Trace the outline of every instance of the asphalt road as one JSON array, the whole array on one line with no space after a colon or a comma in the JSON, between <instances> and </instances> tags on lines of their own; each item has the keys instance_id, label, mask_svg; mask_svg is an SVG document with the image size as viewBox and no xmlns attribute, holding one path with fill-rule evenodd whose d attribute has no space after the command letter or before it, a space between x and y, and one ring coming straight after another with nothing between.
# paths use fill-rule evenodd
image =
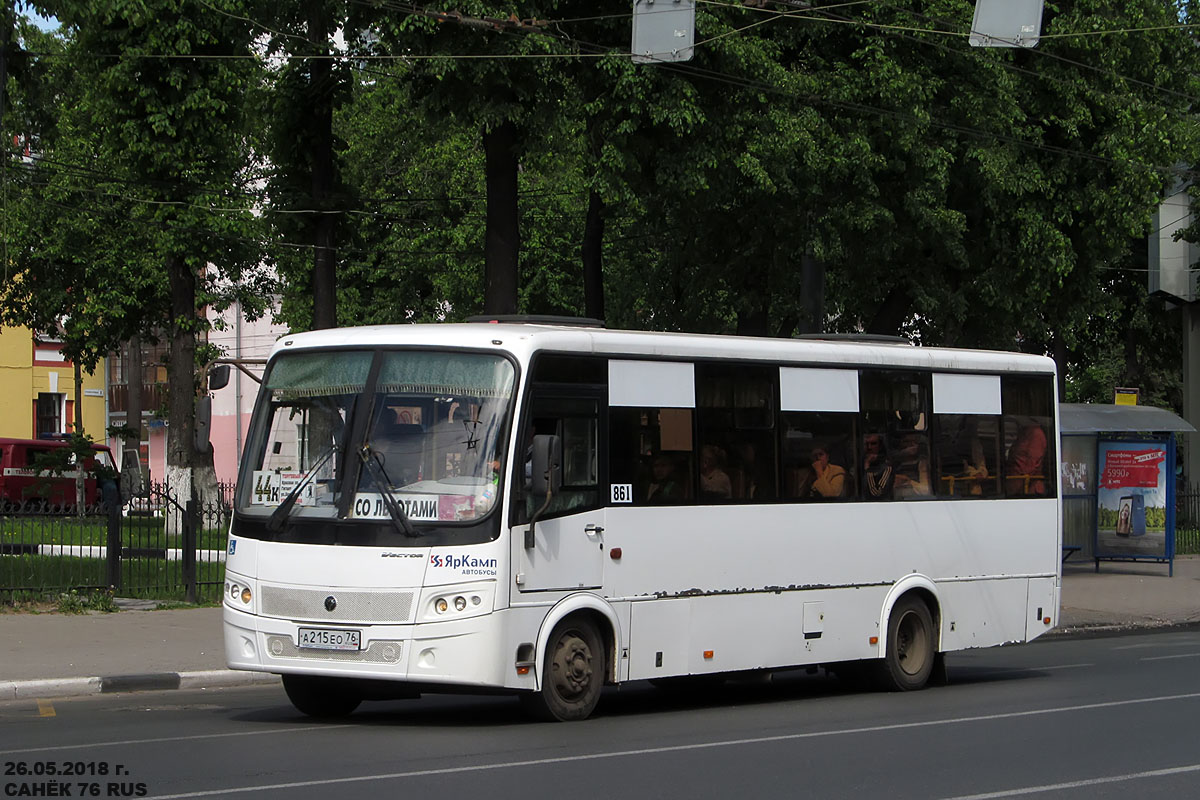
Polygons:
<instances>
[{"instance_id":1,"label":"asphalt road","mask_svg":"<svg viewBox=\"0 0 1200 800\"><path fill-rule=\"evenodd\" d=\"M513 698L427 696L420 700L367 704L343 724L317 724L295 713L278 687L104 695L50 702L16 701L0 704L0 797L45 796L67 789L72 797L246 798L413 797L727 798L792 797L980 798L1030 796L1073 798L1195 797L1200 767L1200 630L1041 642L1029 645L962 653L950 657L951 685L908 694L852 692L830 677L801 673L674 695L640 683L605 695L595 718L580 724L525 723Z\"/></svg>"}]
</instances>

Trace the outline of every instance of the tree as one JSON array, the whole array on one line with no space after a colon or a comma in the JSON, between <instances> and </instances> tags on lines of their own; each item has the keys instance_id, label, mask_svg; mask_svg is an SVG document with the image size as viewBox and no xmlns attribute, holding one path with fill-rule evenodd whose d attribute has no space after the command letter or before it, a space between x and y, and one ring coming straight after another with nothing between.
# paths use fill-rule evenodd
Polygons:
<instances>
[{"instance_id":1,"label":"tree","mask_svg":"<svg viewBox=\"0 0 1200 800\"><path fill-rule=\"evenodd\" d=\"M85 214L49 247L27 238L26 298L42 298L55 275L95 275L95 292L77 301L72 319L113 336L83 336L93 351L105 352L133 332L152 335L160 323L170 341L167 463L169 488L179 497L191 497L200 456L195 441L197 335L206 327L201 306L241 299L252 314L263 305L254 280L244 280L258 263L245 187L238 183L248 161L245 102L255 85L257 64L250 52L252 33L240 19L236 2L221 0L201 6L177 0L83 2L56 0L38 7L60 19L66 31L65 64L77 77L78 93L71 104L58 106L55 158L62 192L96 196L87 206L46 211L61 218L82 208L94 212L108 205L112 214ZM201 484L214 486L209 453ZM80 263L88 260L112 269L90 269ZM112 216L122 224L105 225Z\"/></svg>"}]
</instances>

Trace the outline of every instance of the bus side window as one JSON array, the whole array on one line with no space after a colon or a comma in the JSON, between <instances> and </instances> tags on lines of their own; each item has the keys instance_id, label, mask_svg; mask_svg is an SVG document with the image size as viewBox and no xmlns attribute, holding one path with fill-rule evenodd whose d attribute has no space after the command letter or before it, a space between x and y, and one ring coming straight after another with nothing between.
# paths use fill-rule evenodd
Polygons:
<instances>
[{"instance_id":1,"label":"bus side window","mask_svg":"<svg viewBox=\"0 0 1200 800\"><path fill-rule=\"evenodd\" d=\"M654 408L612 407L609 413L609 467L610 483L614 486L632 486L632 494L628 501L636 505L662 505L686 503L696 496L695 486L697 466L694 458L692 428L693 410L689 408Z\"/></svg>"},{"instance_id":2,"label":"bus side window","mask_svg":"<svg viewBox=\"0 0 1200 800\"><path fill-rule=\"evenodd\" d=\"M889 496L895 499L919 499L932 497L938 480L930 460L931 379L929 374L902 370L869 369L860 372L860 392L864 429L872 434L882 434L886 457L886 466L882 468L863 466L864 490L865 495L874 494L882 485L888 487L877 496Z\"/></svg>"},{"instance_id":3,"label":"bus side window","mask_svg":"<svg viewBox=\"0 0 1200 800\"><path fill-rule=\"evenodd\" d=\"M781 458L782 464L782 496L787 499L805 502L814 501L835 501L855 498L856 492L854 414L826 412L784 412L782 416Z\"/></svg>"},{"instance_id":4,"label":"bus side window","mask_svg":"<svg viewBox=\"0 0 1200 800\"><path fill-rule=\"evenodd\" d=\"M1057 464L1053 440L1053 378L1049 376L1003 376L1001 381L1004 448L1003 480L1005 497L1054 497L1056 492L1057 476L1053 465Z\"/></svg>"},{"instance_id":5,"label":"bus side window","mask_svg":"<svg viewBox=\"0 0 1200 800\"><path fill-rule=\"evenodd\" d=\"M599 402L590 398L569 398L539 397L533 403L531 416L522 435L523 445L513 462L517 465L513 486L525 502L514 504L519 522L527 522L541 502L529 490L527 471L529 451L534 435L558 435L562 441L563 483L543 514L543 519L597 507L602 501L599 484Z\"/></svg>"},{"instance_id":6,"label":"bus side window","mask_svg":"<svg viewBox=\"0 0 1200 800\"><path fill-rule=\"evenodd\" d=\"M778 366L725 363L703 362L696 365L697 428L700 441L697 446L700 499L709 502L757 503L772 500L778 496L776 413L778 395Z\"/></svg>"},{"instance_id":7,"label":"bus side window","mask_svg":"<svg viewBox=\"0 0 1200 800\"><path fill-rule=\"evenodd\" d=\"M996 497L999 492L999 470L998 447L999 418L992 415L960 414L935 415L936 431L935 457L938 479L936 494L940 497Z\"/></svg>"}]
</instances>

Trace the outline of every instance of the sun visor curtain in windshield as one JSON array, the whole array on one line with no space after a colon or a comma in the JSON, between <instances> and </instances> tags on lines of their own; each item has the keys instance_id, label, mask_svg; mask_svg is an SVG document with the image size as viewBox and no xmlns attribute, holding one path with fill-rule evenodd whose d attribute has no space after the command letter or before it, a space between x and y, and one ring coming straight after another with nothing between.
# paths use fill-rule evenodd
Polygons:
<instances>
[{"instance_id":1,"label":"sun visor curtain in windshield","mask_svg":"<svg viewBox=\"0 0 1200 800\"><path fill-rule=\"evenodd\" d=\"M504 360L472 354L457 354L442 352L397 351L386 354L380 374L377 391L385 393L401 393L506 398L512 393L514 373L510 364Z\"/></svg>"},{"instance_id":2,"label":"sun visor curtain in windshield","mask_svg":"<svg viewBox=\"0 0 1200 800\"><path fill-rule=\"evenodd\" d=\"M264 385L273 392L275 397L308 397L339 394L349 394L363 391L373 355L370 351L357 352L317 352L285 354L274 361Z\"/></svg>"}]
</instances>

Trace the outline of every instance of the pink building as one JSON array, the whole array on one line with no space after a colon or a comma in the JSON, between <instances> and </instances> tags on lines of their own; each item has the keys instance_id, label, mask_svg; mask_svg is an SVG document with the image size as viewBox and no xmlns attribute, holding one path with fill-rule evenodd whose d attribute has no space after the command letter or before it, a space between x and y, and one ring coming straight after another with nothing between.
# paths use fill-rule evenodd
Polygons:
<instances>
[{"instance_id":1,"label":"pink building","mask_svg":"<svg viewBox=\"0 0 1200 800\"><path fill-rule=\"evenodd\" d=\"M228 385L212 393L212 418L210 432L217 478L220 483L233 483L236 479L250 417L260 386L259 382L235 366L231 371ZM209 342L222 347L226 358L243 361L245 369L261 378L264 366L260 362L265 361L277 339L288 332L287 327L274 323L269 317L250 322L242 318L240 307L236 305L219 317L223 320L223 329L213 329L208 336ZM210 311L210 321L216 321L219 316Z\"/></svg>"},{"instance_id":2,"label":"pink building","mask_svg":"<svg viewBox=\"0 0 1200 800\"><path fill-rule=\"evenodd\" d=\"M167 399L166 342L156 344L142 343L140 357L130 351L128 344L109 359L107 394L110 426L126 425L129 396L129 379L140 373L142 388L142 429L141 452L142 474L154 483L166 479L167 422L163 416ZM212 393L212 414L210 437L214 451L214 465L219 483L231 483L235 481L250 414L257 396L259 383L235 367L226 387ZM210 323L222 319L222 329L212 329L208 341L221 347L225 358L252 362L265 360L277 338L288 330L266 318L251 323L243 319L238 305L221 315L209 311ZM124 462L123 442L115 437L109 441L120 465ZM246 368L260 377L263 369L261 364L247 363Z\"/></svg>"}]
</instances>

